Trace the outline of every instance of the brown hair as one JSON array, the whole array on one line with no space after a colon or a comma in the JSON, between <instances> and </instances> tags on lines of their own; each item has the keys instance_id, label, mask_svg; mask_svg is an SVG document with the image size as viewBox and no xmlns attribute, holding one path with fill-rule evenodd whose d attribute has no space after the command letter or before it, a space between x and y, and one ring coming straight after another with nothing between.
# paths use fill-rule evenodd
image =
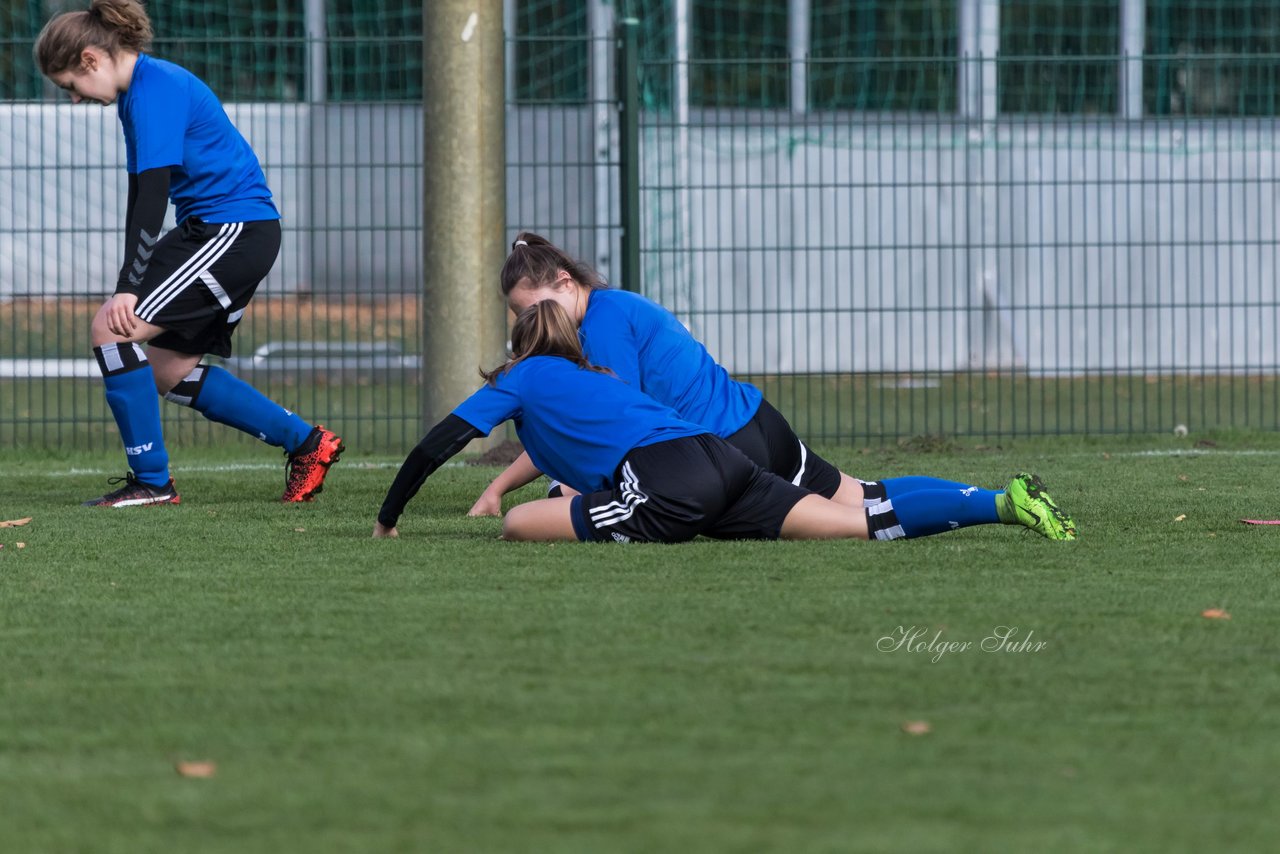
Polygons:
<instances>
[{"instance_id":1,"label":"brown hair","mask_svg":"<svg viewBox=\"0 0 1280 854\"><path fill-rule=\"evenodd\" d=\"M521 280L527 278L537 285L553 282L558 270L564 270L581 286L591 289L603 289L607 286L601 277L590 265L569 256L542 236L529 232L521 232L512 245L512 251L501 270L501 286L504 296L509 295Z\"/></svg>"},{"instance_id":2,"label":"brown hair","mask_svg":"<svg viewBox=\"0 0 1280 854\"><path fill-rule=\"evenodd\" d=\"M82 52L88 47L96 47L105 51L114 58L121 50L141 53L149 47L153 36L150 20L140 0L93 0L87 10L60 14L49 21L40 33L35 46L36 60L42 74L46 76L80 68Z\"/></svg>"},{"instance_id":3,"label":"brown hair","mask_svg":"<svg viewBox=\"0 0 1280 854\"><path fill-rule=\"evenodd\" d=\"M534 304L521 313L513 325L511 336L512 358L492 371L481 371L481 376L490 384L496 383L498 377L512 369L517 363L534 356L557 356L567 359L582 368L603 373L613 373L607 369L592 365L584 356L576 326L565 309L553 300L545 300Z\"/></svg>"}]
</instances>

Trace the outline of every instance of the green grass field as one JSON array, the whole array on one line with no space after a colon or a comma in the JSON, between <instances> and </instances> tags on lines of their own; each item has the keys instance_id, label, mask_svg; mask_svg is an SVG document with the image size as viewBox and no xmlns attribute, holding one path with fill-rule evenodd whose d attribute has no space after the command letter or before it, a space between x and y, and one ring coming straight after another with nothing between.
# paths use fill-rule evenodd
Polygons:
<instances>
[{"instance_id":1,"label":"green grass field","mask_svg":"<svg viewBox=\"0 0 1280 854\"><path fill-rule=\"evenodd\" d=\"M495 468L442 468L410 506L397 541L368 540L373 518L398 459L347 457L312 506L277 505L284 476L274 453L235 446L220 452L172 447L182 506L128 511L86 511L76 502L101 492L121 461L115 455L5 456L2 519L34 517L28 526L0 529L0 852L833 851L1263 851L1275 847L1274 785L1280 760L1280 529L1242 526L1239 517L1280 517L1274 477L1280 437L1224 434L1200 451L1191 439L1042 440L989 449L919 442L910 449L825 448L845 469L866 477L924 473L996 486L1021 467L1040 472L1082 530L1077 544L1050 543L1018 528L987 527L902 543L718 543L654 546L501 543L498 522L463 515ZM948 653L877 648L915 628L927 640L974 644ZM1017 651L979 648L1003 625L1033 645ZM211 779L179 777L176 762L217 762ZM928 721L928 734L904 733L906 721ZM1202 618L1209 607L1228 610L1231 620Z\"/></svg>"}]
</instances>

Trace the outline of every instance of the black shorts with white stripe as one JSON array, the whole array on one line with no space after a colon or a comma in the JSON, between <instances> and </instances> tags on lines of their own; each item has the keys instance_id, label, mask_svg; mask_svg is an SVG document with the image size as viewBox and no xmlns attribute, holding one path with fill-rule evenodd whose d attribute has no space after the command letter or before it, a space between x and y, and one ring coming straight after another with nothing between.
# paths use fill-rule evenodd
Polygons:
<instances>
[{"instance_id":1,"label":"black shorts with white stripe","mask_svg":"<svg viewBox=\"0 0 1280 854\"><path fill-rule=\"evenodd\" d=\"M831 499L835 495L841 484L841 473L834 465L814 453L800 439L782 414L766 401L762 400L761 405L751 420L726 440L762 468L810 491Z\"/></svg>"},{"instance_id":2,"label":"black shorts with white stripe","mask_svg":"<svg viewBox=\"0 0 1280 854\"><path fill-rule=\"evenodd\" d=\"M572 516L576 534L582 540L676 543L702 535L719 539L777 539L784 519L797 502L811 493L761 469L733 446L709 433L632 449L619 467L613 489L575 497Z\"/></svg>"},{"instance_id":3,"label":"black shorts with white stripe","mask_svg":"<svg viewBox=\"0 0 1280 854\"><path fill-rule=\"evenodd\" d=\"M196 217L190 217L158 241L144 277L135 314L141 319L166 330L150 341L151 345L189 354L201 355L209 353L224 357L231 356L231 337L257 287L274 264L280 248L281 232L279 220L232 223L206 223Z\"/></svg>"}]
</instances>

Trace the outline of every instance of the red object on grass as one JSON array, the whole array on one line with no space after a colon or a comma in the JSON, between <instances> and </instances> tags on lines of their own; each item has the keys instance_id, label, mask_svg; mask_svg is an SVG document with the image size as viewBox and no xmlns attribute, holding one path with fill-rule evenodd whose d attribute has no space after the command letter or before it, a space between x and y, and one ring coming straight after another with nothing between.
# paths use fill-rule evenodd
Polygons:
<instances>
[{"instance_id":1,"label":"red object on grass","mask_svg":"<svg viewBox=\"0 0 1280 854\"><path fill-rule=\"evenodd\" d=\"M1245 524L1258 525L1280 525L1280 520L1264 520L1242 519L1241 522Z\"/></svg>"}]
</instances>

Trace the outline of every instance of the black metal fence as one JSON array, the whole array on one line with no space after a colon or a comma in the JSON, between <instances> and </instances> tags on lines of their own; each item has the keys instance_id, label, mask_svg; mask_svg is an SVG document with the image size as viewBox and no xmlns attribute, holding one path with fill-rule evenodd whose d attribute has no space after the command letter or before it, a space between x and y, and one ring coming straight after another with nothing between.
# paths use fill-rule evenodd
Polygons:
<instances>
[{"instance_id":1,"label":"black metal fence","mask_svg":"<svg viewBox=\"0 0 1280 854\"><path fill-rule=\"evenodd\" d=\"M627 43L624 29L601 36L526 36L512 47L525 65L570 51L587 59L574 86L513 85L506 115L509 230L536 229L600 268L613 283L641 291L672 309L731 371L753 380L813 440L864 442L931 434L991 436L1280 427L1277 278L1280 183L1273 83L1280 55L1148 55L1135 89L1165 109L1122 109L1129 57L809 57L805 106L694 96L695 88L798 73L792 60L680 57L640 28ZM398 454L419 436L421 231L422 111L413 99L345 97L340 85L309 101L306 77L288 74L267 100L228 101L228 111L258 152L285 216L286 246L241 329L231 367L307 418L334 425L360 450ZM113 447L117 439L88 350L89 320L113 282L123 214L123 151L113 110L69 106L44 89L0 104L0 266L0 448ZM844 92L829 65L838 62L858 79L944 87L946 98L811 101L817 86ZM179 407L166 408L176 442L243 441ZM1072 82L1086 97L1041 98L1043 109L1018 111L1019 97ZM316 44L294 35L297 49L271 56L315 57ZM325 43L325 56L345 55L337 35Z\"/></svg>"}]
</instances>

